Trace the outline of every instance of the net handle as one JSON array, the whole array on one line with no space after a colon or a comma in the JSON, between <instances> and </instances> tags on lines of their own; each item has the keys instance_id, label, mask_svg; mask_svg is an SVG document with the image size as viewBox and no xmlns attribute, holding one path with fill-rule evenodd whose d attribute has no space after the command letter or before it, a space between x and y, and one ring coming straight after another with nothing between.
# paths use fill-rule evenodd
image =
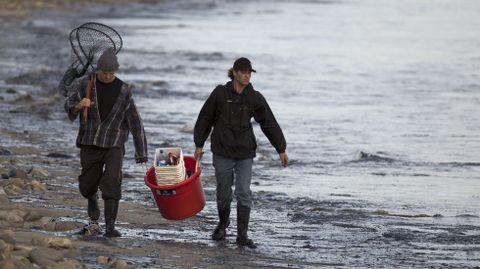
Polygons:
<instances>
[{"instance_id":1,"label":"net handle","mask_svg":"<svg viewBox=\"0 0 480 269\"><path fill-rule=\"evenodd\" d=\"M91 99L92 91L93 84L95 83L95 76L96 75L92 74L88 81L87 86L86 93L86 97L87 99ZM83 117L84 123L87 123L88 117L88 107L84 107L83 110Z\"/></svg>"}]
</instances>

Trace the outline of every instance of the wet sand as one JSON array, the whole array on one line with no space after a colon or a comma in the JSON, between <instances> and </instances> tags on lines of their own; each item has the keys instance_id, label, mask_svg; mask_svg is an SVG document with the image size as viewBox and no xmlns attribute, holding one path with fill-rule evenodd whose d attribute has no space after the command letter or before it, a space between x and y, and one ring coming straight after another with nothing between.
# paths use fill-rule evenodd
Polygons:
<instances>
[{"instance_id":1,"label":"wet sand","mask_svg":"<svg viewBox=\"0 0 480 269\"><path fill-rule=\"evenodd\" d=\"M53 158L43 158L38 150L26 147L10 148L5 149L12 153L0 156L1 164L0 172L4 175L9 173L8 168L12 162L16 168L27 167L44 168L46 163L53 162L57 163L56 168L50 165L44 170L48 175L36 175L31 173L27 175L18 175L1 181L1 189L4 193L0 211L10 211L19 207L31 215L41 216L42 220L34 218L21 221L9 221L5 219L0 221L2 229L0 240L4 239L5 234L12 233L16 243L9 242L15 251L24 247L35 248L41 244L34 243L50 238L66 238L72 240L72 246L65 248L70 254L66 255L65 259L75 259L91 268L105 268L100 266L107 266L95 262L99 256L109 257L110 263L116 260L126 261L131 268L257 268L259 262L270 263L272 259L251 251L229 247L227 252L222 245L213 248L198 244L167 242L160 240L154 240L147 238L143 240L137 236L133 237L126 236L115 239L108 239L101 236L80 236L75 234L84 223L86 202L77 192L75 179L77 174L77 160L73 158L69 160L59 162ZM118 219L120 230L133 229L146 231L151 228L162 229L171 229L170 222L160 217L158 210L153 207L122 201ZM13 181L22 179L24 189L28 189L29 183L35 179L45 186L45 190L40 189L21 192L15 192L12 187ZM1 131L1 137L9 136L20 144L27 145L31 143L22 133L17 134ZM290 261L274 261L281 264ZM6 202L5 198L9 199L10 203ZM38 134L29 134L33 136Z\"/></svg>"},{"instance_id":2,"label":"wet sand","mask_svg":"<svg viewBox=\"0 0 480 269\"><path fill-rule=\"evenodd\" d=\"M53 29L32 24L27 17L54 12L58 15L67 17L72 16L70 3L62 1L2 1L0 8L1 31L3 36L2 70L0 76L7 83L0 85L0 98L1 107L0 120L0 199L0 226L2 231L0 235L0 264L9 268L27 268L39 263L32 259L32 251L46 246L52 251L61 251L63 258L52 261L55 268L124 268L125 263L130 268L298 268L304 265L317 267L297 261L269 257L257 252L236 247L230 239L213 247L203 244L187 242L182 243L162 240L153 240L148 237L148 230L153 228L181 232L182 221L173 223L162 218L153 202L148 206L131 201L121 201L117 227L125 234L122 238L108 239L101 236L81 236L76 234L86 222L86 201L78 193L76 179L80 170L78 152L74 145L59 145L51 128L62 128L55 120L65 120L62 109L63 97L54 88L69 60L58 58L59 55L68 55L66 34L70 27ZM200 221L206 223L204 228L209 234L215 225L215 215L209 219ZM44 242L67 239L65 245L50 245ZM145 231L145 239L140 235L130 236L128 230ZM95 1L76 1L76 6L93 8L87 5ZM212 178L204 177L204 184L213 185ZM72 127L72 136L77 127ZM38 127L32 130L32 123ZM214 199L210 193L207 199ZM42 258L50 258L51 253ZM119 1L100 1L104 3ZM70 24L75 25L74 18Z\"/></svg>"}]
</instances>

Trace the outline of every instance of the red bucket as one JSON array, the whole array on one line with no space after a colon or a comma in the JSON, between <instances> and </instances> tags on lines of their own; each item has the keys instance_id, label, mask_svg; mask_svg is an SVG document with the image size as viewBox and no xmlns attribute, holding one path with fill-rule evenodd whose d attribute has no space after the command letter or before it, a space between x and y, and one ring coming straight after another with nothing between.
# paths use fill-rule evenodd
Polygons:
<instances>
[{"instance_id":1,"label":"red bucket","mask_svg":"<svg viewBox=\"0 0 480 269\"><path fill-rule=\"evenodd\" d=\"M201 182L201 169L200 164L196 169L196 160L192 157L188 156L184 156L185 170L186 168L187 173L193 173L190 177L185 180L173 185L159 186L156 180L155 168L151 167L147 172L144 178L145 183L151 190L154 198L161 214L165 219L174 220L182 220L193 216L202 210L205 205L205 197Z\"/></svg>"}]
</instances>

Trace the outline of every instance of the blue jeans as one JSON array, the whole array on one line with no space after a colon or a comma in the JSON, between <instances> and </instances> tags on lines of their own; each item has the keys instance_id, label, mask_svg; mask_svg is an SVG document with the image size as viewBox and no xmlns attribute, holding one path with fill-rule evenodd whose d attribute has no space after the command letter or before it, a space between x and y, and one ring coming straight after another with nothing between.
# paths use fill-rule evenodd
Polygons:
<instances>
[{"instance_id":1,"label":"blue jeans","mask_svg":"<svg viewBox=\"0 0 480 269\"><path fill-rule=\"evenodd\" d=\"M216 190L217 204L218 208L229 208L232 200L232 187L235 182L235 194L237 201L237 206L241 205L250 208L252 207L252 193L250 189L252 171L253 159L232 159L213 154L213 165L215 169L216 182L217 182Z\"/></svg>"}]
</instances>

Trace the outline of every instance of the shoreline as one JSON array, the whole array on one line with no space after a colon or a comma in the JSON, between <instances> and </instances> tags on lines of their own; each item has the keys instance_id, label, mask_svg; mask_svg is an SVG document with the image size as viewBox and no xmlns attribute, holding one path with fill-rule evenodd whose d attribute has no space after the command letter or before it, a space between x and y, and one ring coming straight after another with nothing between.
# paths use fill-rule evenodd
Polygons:
<instances>
[{"instance_id":1,"label":"shoreline","mask_svg":"<svg viewBox=\"0 0 480 269\"><path fill-rule=\"evenodd\" d=\"M178 242L149 238L148 229L163 229L167 231L176 229L180 226L162 218L151 197L151 206L121 199L118 220L119 231L128 231L121 238L108 239L101 236L80 236L75 234L86 222L86 200L78 193L76 179L80 170L78 151L73 143L63 148L61 144L55 146L55 139L45 129L31 130L22 129L23 125L31 121L52 119L52 114L62 113L60 106L63 98L55 91L56 77L60 77L59 68L31 67L18 72L3 70L1 78L9 81L0 87L1 121L20 129L9 129L4 126L0 127L0 202L0 254L0 268L31 268L35 264L41 267L68 268L190 268L194 267L215 268L257 268L261 264L266 267L273 262L285 265L299 262L272 258L259 253L237 248L230 239L213 247L193 242ZM0 2L0 18L6 20L13 19L9 26L22 28L21 24L17 24L13 21L25 19L29 16L56 9L61 15L74 1L10 1L8 6ZM23 33L7 35L6 39L7 45L14 45L17 38L24 36L26 40L38 37L35 29L27 31L22 29ZM88 9L96 5L104 6L118 1L110 0L94 1L84 0L74 4ZM45 46L62 40L58 33L47 31ZM204 229L208 232L216 225L216 216L209 216ZM143 235L129 236L128 230L144 231ZM46 57L53 52L47 47L39 58ZM103 201L98 201L102 212L100 222L103 228ZM212 184L211 178L203 178L204 184ZM76 132L76 123L72 129L72 134ZM39 27L40 35L45 28ZM49 123L53 128L59 124ZM2 30L10 31L6 25ZM187 219L184 225L191 225ZM120 0L120 4L129 2ZM10 47L13 53L19 53ZM206 216L194 216L201 219Z\"/></svg>"},{"instance_id":2,"label":"shoreline","mask_svg":"<svg viewBox=\"0 0 480 269\"><path fill-rule=\"evenodd\" d=\"M60 10L64 10L70 7L73 8L84 8L88 6L102 5L113 4L120 5L124 4L131 3L131 1L123 0L83 0L77 1L69 0L65 1L59 0L15 0L11 1L5 0L0 0L0 17L5 16L5 17L22 19L31 14L39 11L46 10L52 10L56 9Z\"/></svg>"},{"instance_id":3,"label":"shoreline","mask_svg":"<svg viewBox=\"0 0 480 269\"><path fill-rule=\"evenodd\" d=\"M0 234L0 249L3 254L0 258L0 266L13 262L19 268L33 265L32 252L36 249L44 249L44 259L50 256L60 255L62 259L45 261L34 263L38 265L53 264L59 268L105 268L102 266L113 266L107 268L157 268L158 263L167 268L190 268L194 267L215 268L225 268L226 263L233 268L258 268L258 264L271 262L272 258L257 252L237 248L231 239L220 243L215 247L193 242L178 242L159 240L149 236L148 229L176 229L177 223L163 219L154 204L147 206L130 201L121 200L118 221L118 228L124 234L121 238L108 239L101 236L81 236L76 234L86 222L86 200L78 193L76 179L78 168L75 164L79 162L77 157L55 157L45 158L42 152L33 145L21 147L0 147L0 173L3 178L0 182L0 226L3 230ZM20 133L10 135L20 144L27 145L31 142L29 137L42 134L31 133L27 136ZM213 229L215 224L215 216L209 216L206 229ZM286 265L299 262L280 259L275 262ZM102 215L99 221L103 229L103 203L100 199L99 203ZM128 234L129 230L144 231L142 236ZM0 132L1 138L6 134L3 128ZM208 184L210 179L206 178L203 185ZM187 226L191 219L182 222ZM204 216L195 216L191 218L204 218ZM60 252L64 254L54 254Z\"/></svg>"},{"instance_id":4,"label":"shoreline","mask_svg":"<svg viewBox=\"0 0 480 269\"><path fill-rule=\"evenodd\" d=\"M63 109L63 96L57 92L56 85L69 63L68 30L86 21L104 20L121 27L129 41L148 40L158 46L174 40L188 44L192 39L189 34L199 20L216 13L221 19L212 24L209 19L204 22L212 30L244 14L224 15L227 6L215 5L213 12L202 10L212 8L211 2L163 1L156 5L147 0L138 0L123 6L93 3L89 0L67 7L32 9L30 15L13 19L1 17L0 32L0 143L0 264L7 259L31 264L20 268L33 268L32 263L68 268L163 268L285 268L309 269L322 267L449 268L479 268L479 213L473 206L462 208L479 200L477 195L467 197L457 185L472 189L478 185L475 175L477 164L432 164L403 162L409 159L367 150L364 157L322 163L327 157L316 158L314 162L293 157L292 170L276 170L277 163L260 144L261 156L256 164L256 173L252 188L255 198L255 208L252 212L250 236L260 245L256 250L238 248L235 243L236 221L234 210L226 242L215 242L209 239L217 221L215 201L215 183L209 155L204 160L202 178L207 204L197 216L183 221L169 221L162 218L148 188L143 183L142 168L134 163L131 138L127 143L124 167L125 176L117 228L124 236L109 240L103 236L83 237L74 234L86 223L86 201L78 192L77 177L80 171L79 151L74 144L79 122L69 122ZM213 51L199 52L197 47L187 49L166 47L155 51L129 44L123 52L128 62L120 75L125 75L136 85L136 100L143 111L149 148L192 144L190 133L178 130L197 111L192 108L176 114L176 100L183 106L200 101L205 92L191 87L204 87L211 82L209 76L198 83L189 84L191 71L202 73L231 56L228 51L214 47ZM293 147L300 144L315 145L302 138L291 146L296 154L312 152ZM161 37L166 33L173 34L157 41L143 34L144 29ZM434 197L447 187L459 194ZM435 169L461 169L451 173L435 173ZM242 2L248 9L257 7L256 3ZM269 17L269 23L276 23L279 13ZM308 177L297 182L302 172L307 172ZM148 107L158 100L159 110ZM270 10L273 3L266 3L264 10ZM288 5L306 5L287 0ZM137 25L144 15L150 19ZM199 39L200 43L210 41L208 37ZM294 128L295 122L288 121L287 126ZM320 130L321 126L312 124L313 130ZM269 38L265 42L274 46L273 40ZM104 227L103 213L99 223ZM343 147L342 154L351 152ZM339 7L352 5L342 2ZM348 138L357 138L352 132ZM335 156L338 152L326 151ZM309 193L303 190L310 185Z\"/></svg>"}]
</instances>

